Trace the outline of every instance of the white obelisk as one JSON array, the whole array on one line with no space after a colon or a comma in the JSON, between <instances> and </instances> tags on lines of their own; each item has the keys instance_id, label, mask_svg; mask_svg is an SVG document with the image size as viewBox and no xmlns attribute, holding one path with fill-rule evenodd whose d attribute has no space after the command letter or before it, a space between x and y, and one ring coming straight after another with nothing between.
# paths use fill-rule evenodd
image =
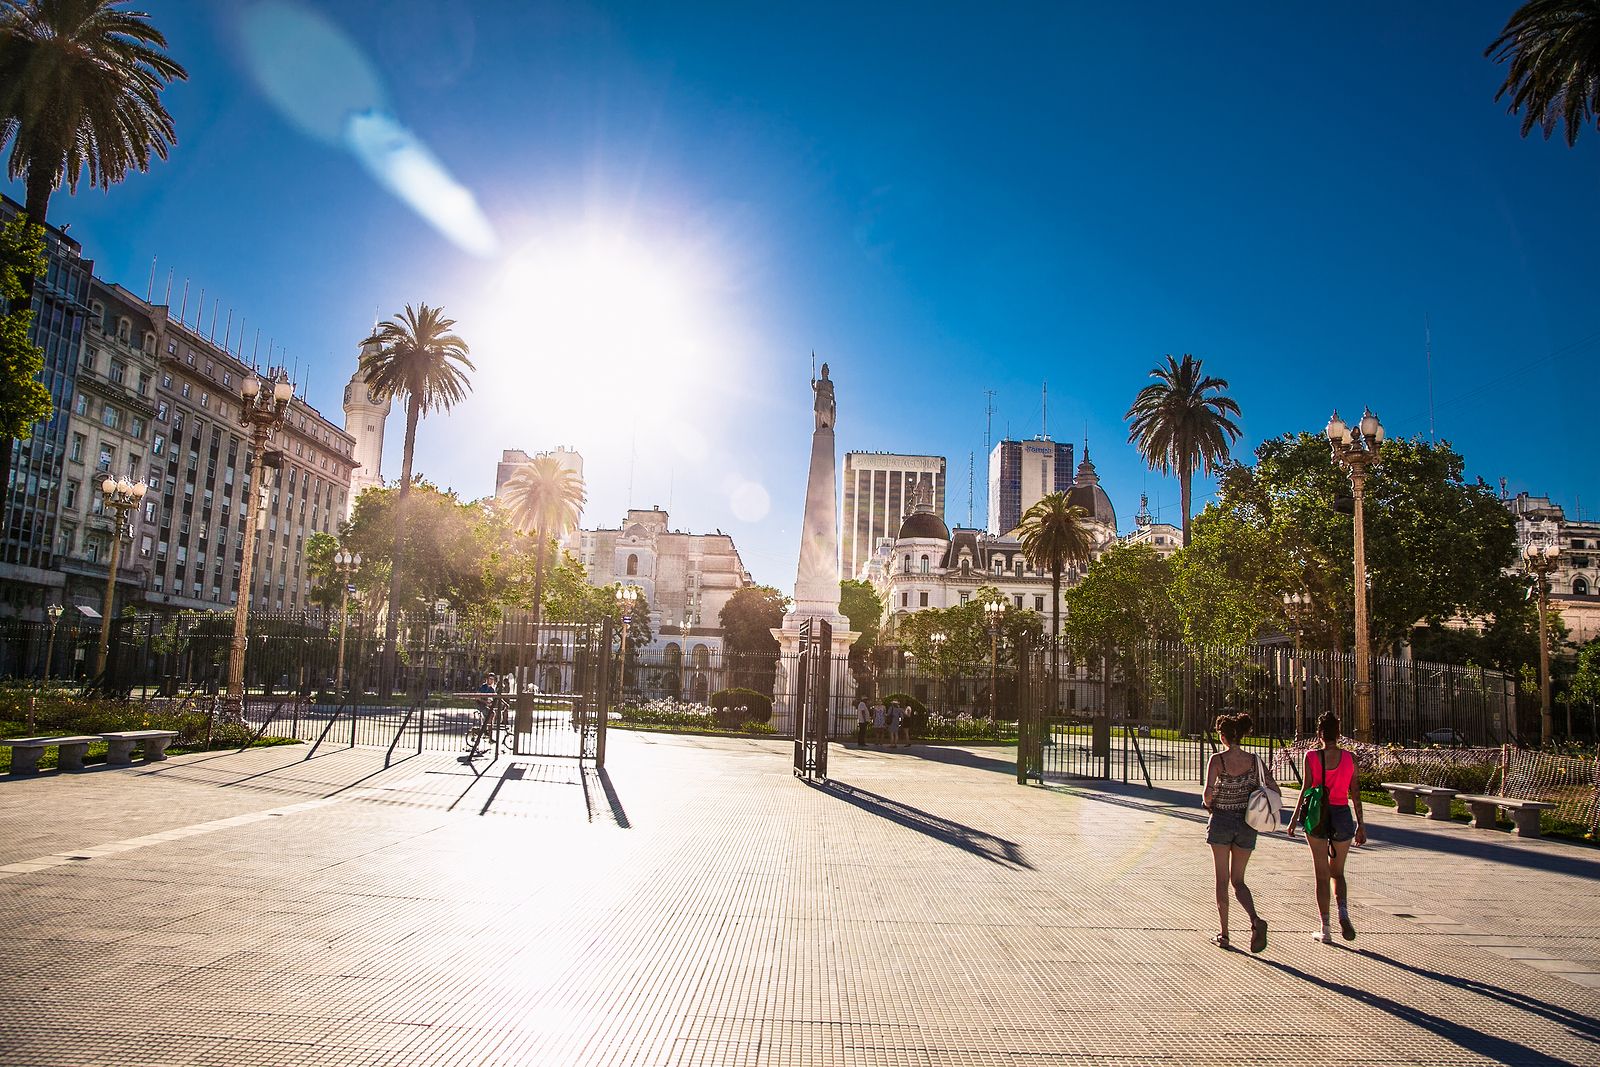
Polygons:
<instances>
[{"instance_id":1,"label":"white obelisk","mask_svg":"<svg viewBox=\"0 0 1600 1067\"><path fill-rule=\"evenodd\" d=\"M815 419L797 575L791 610L785 615L782 627L772 631L780 646L780 661L775 683L773 725L778 732L793 734L795 724L793 701L796 683L794 668L799 650L800 626L806 620L827 621L832 628L833 679L829 689L836 695L833 711L837 721L848 708L854 683L846 665L849 649L860 634L849 629L849 620L839 612L841 595L838 565L838 507L835 436L836 402L828 365L822 364L820 380L813 382Z\"/></svg>"}]
</instances>

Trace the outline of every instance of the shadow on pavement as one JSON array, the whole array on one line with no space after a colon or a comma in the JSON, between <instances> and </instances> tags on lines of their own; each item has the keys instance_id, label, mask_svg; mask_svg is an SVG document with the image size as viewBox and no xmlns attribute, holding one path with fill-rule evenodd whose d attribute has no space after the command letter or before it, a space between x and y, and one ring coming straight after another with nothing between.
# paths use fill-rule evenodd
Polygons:
<instances>
[{"instance_id":1,"label":"shadow on pavement","mask_svg":"<svg viewBox=\"0 0 1600 1067\"><path fill-rule=\"evenodd\" d=\"M1567 875L1600 882L1600 852L1578 845L1556 844L1554 848L1509 846L1496 839L1505 832L1472 829L1465 826L1456 826L1460 833L1424 831L1388 823L1368 825L1369 839L1425 850L1430 849L1461 856Z\"/></svg>"},{"instance_id":2,"label":"shadow on pavement","mask_svg":"<svg viewBox=\"0 0 1600 1067\"><path fill-rule=\"evenodd\" d=\"M1366 1005L1386 1013L1398 1020L1409 1023L1457 1045L1463 1049L1490 1058L1496 1062L1534 1067L1582 1067L1579 1063L1532 1049L1516 1041L1484 1032L1471 1026L1435 1015L1376 993L1304 971L1290 964L1258 956L1249 956L1251 960L1289 975L1360 1004ZM1455 984L1459 979L1446 976L1445 981Z\"/></svg>"},{"instance_id":3,"label":"shadow on pavement","mask_svg":"<svg viewBox=\"0 0 1600 1067\"><path fill-rule=\"evenodd\" d=\"M1034 869L1016 843L938 816L874 793L833 780L821 783L806 783L863 810L997 864L1016 869Z\"/></svg>"},{"instance_id":4,"label":"shadow on pavement","mask_svg":"<svg viewBox=\"0 0 1600 1067\"><path fill-rule=\"evenodd\" d=\"M1382 962L1414 975L1432 980L1448 986L1462 988L1510 1006L1542 1017L1557 1024L1571 1028L1578 1035L1593 1041L1600 1041L1600 1020L1540 1000L1523 993L1486 983L1469 977L1445 974L1394 959L1380 952L1364 948L1354 950L1362 956Z\"/></svg>"},{"instance_id":5,"label":"shadow on pavement","mask_svg":"<svg viewBox=\"0 0 1600 1067\"><path fill-rule=\"evenodd\" d=\"M597 782L605 797L608 810L612 820L619 828L630 829L631 825L624 808L614 788L609 774L606 770L583 767L581 771L581 778L585 803L589 821L595 822L596 808L591 787L591 781Z\"/></svg>"},{"instance_id":6,"label":"shadow on pavement","mask_svg":"<svg viewBox=\"0 0 1600 1067\"><path fill-rule=\"evenodd\" d=\"M1011 776L1016 775L1016 765L1014 757L1009 759L961 749L936 746L918 746L915 751L908 750L907 754L932 762L973 768L981 770L1004 773Z\"/></svg>"}]
</instances>

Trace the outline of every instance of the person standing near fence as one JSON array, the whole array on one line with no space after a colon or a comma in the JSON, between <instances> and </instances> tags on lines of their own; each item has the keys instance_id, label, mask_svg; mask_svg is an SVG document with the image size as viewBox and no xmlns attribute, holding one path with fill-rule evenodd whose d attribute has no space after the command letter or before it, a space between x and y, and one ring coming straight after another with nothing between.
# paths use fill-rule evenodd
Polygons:
<instances>
[{"instance_id":1,"label":"person standing near fence","mask_svg":"<svg viewBox=\"0 0 1600 1067\"><path fill-rule=\"evenodd\" d=\"M872 719L872 710L865 696L860 696L856 704L857 722L856 738L858 748L864 748L867 732L871 725Z\"/></svg>"},{"instance_id":2,"label":"person standing near fence","mask_svg":"<svg viewBox=\"0 0 1600 1067\"><path fill-rule=\"evenodd\" d=\"M1357 936L1348 911L1348 886L1344 868L1351 844L1362 845L1366 842L1363 811L1353 753L1339 746L1340 719L1333 711L1326 711L1317 722L1322 746L1307 753L1301 794L1287 832L1292 838L1304 812L1307 837L1313 859L1316 901L1320 915L1320 929L1313 938L1327 944L1333 941L1329 920L1330 880L1337 907L1341 934L1347 942Z\"/></svg>"},{"instance_id":3,"label":"person standing near fence","mask_svg":"<svg viewBox=\"0 0 1600 1067\"><path fill-rule=\"evenodd\" d=\"M1259 953L1266 948L1268 923L1257 915L1250 890L1245 881L1245 871L1258 839L1258 832L1246 822L1245 814L1252 792L1260 787L1278 788L1263 760L1243 749L1241 741L1254 724L1248 713L1219 715L1214 727L1227 746L1223 751L1213 754L1207 768L1202 804L1210 813L1206 839L1214 855L1215 895L1221 931L1210 940L1223 949L1229 948L1229 889L1236 897L1251 923L1250 952Z\"/></svg>"}]
</instances>

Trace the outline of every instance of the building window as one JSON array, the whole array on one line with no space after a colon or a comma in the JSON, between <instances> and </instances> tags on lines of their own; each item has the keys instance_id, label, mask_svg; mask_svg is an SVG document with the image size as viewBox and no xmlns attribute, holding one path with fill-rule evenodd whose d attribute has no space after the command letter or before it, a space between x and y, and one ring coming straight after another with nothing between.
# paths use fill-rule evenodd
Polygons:
<instances>
[{"instance_id":1,"label":"building window","mask_svg":"<svg viewBox=\"0 0 1600 1067\"><path fill-rule=\"evenodd\" d=\"M1015 607L1019 609L1023 608L1023 596L1019 594L1013 597Z\"/></svg>"},{"instance_id":2,"label":"building window","mask_svg":"<svg viewBox=\"0 0 1600 1067\"><path fill-rule=\"evenodd\" d=\"M930 574L930 557L925 554L921 556L920 563L921 573L925 575Z\"/></svg>"},{"instance_id":3,"label":"building window","mask_svg":"<svg viewBox=\"0 0 1600 1067\"><path fill-rule=\"evenodd\" d=\"M86 395L81 392L76 395L73 408L74 413L80 416L85 416L87 412L87 408L88 404Z\"/></svg>"},{"instance_id":4,"label":"building window","mask_svg":"<svg viewBox=\"0 0 1600 1067\"><path fill-rule=\"evenodd\" d=\"M59 539L59 553L63 555L69 555L73 550L75 539L75 527L68 525L63 525L60 530Z\"/></svg>"},{"instance_id":5,"label":"building window","mask_svg":"<svg viewBox=\"0 0 1600 1067\"><path fill-rule=\"evenodd\" d=\"M222 380L225 387L231 387L231 373L224 371Z\"/></svg>"},{"instance_id":6,"label":"building window","mask_svg":"<svg viewBox=\"0 0 1600 1067\"><path fill-rule=\"evenodd\" d=\"M69 459L74 462L82 462L84 449L86 438L81 434L74 434L72 438Z\"/></svg>"},{"instance_id":7,"label":"building window","mask_svg":"<svg viewBox=\"0 0 1600 1067\"><path fill-rule=\"evenodd\" d=\"M165 435L157 433L153 438L152 455L159 456L165 452L166 441Z\"/></svg>"},{"instance_id":8,"label":"building window","mask_svg":"<svg viewBox=\"0 0 1600 1067\"><path fill-rule=\"evenodd\" d=\"M625 573L630 576L637 575L638 571L638 556L634 554L630 554L627 559Z\"/></svg>"},{"instance_id":9,"label":"building window","mask_svg":"<svg viewBox=\"0 0 1600 1067\"><path fill-rule=\"evenodd\" d=\"M1044 599L1043 595L1034 595L1034 611L1044 611Z\"/></svg>"},{"instance_id":10,"label":"building window","mask_svg":"<svg viewBox=\"0 0 1600 1067\"><path fill-rule=\"evenodd\" d=\"M64 507L71 509L75 507L77 495L80 487L80 483L74 480L67 480L65 483L64 496Z\"/></svg>"},{"instance_id":11,"label":"building window","mask_svg":"<svg viewBox=\"0 0 1600 1067\"><path fill-rule=\"evenodd\" d=\"M158 401L156 417L159 422L167 422L169 409L166 401Z\"/></svg>"},{"instance_id":12,"label":"building window","mask_svg":"<svg viewBox=\"0 0 1600 1067\"><path fill-rule=\"evenodd\" d=\"M969 591L961 591L959 594L959 601L962 606L967 605L969 602L970 595Z\"/></svg>"},{"instance_id":13,"label":"building window","mask_svg":"<svg viewBox=\"0 0 1600 1067\"><path fill-rule=\"evenodd\" d=\"M131 321L125 317L120 317L118 321L117 330L117 335L118 339L124 342L131 342Z\"/></svg>"},{"instance_id":14,"label":"building window","mask_svg":"<svg viewBox=\"0 0 1600 1067\"><path fill-rule=\"evenodd\" d=\"M209 408L209 396L206 391L202 391L200 395L200 405L204 408Z\"/></svg>"},{"instance_id":15,"label":"building window","mask_svg":"<svg viewBox=\"0 0 1600 1067\"><path fill-rule=\"evenodd\" d=\"M188 399L191 394L191 388L190 383L184 382L181 387L181 395L184 399Z\"/></svg>"},{"instance_id":16,"label":"building window","mask_svg":"<svg viewBox=\"0 0 1600 1067\"><path fill-rule=\"evenodd\" d=\"M919 606L925 608L929 606L929 594L925 591L921 591L919 594Z\"/></svg>"},{"instance_id":17,"label":"building window","mask_svg":"<svg viewBox=\"0 0 1600 1067\"><path fill-rule=\"evenodd\" d=\"M140 416L132 416L130 426L130 434L135 438L142 440L145 429L144 419Z\"/></svg>"},{"instance_id":18,"label":"building window","mask_svg":"<svg viewBox=\"0 0 1600 1067\"><path fill-rule=\"evenodd\" d=\"M97 464L97 469L108 472L112 470L115 458L115 450L109 446L102 444L99 451L99 456Z\"/></svg>"},{"instance_id":19,"label":"building window","mask_svg":"<svg viewBox=\"0 0 1600 1067\"><path fill-rule=\"evenodd\" d=\"M121 384L125 381L126 375L126 368L125 364L113 360L110 364L109 378L112 382Z\"/></svg>"},{"instance_id":20,"label":"building window","mask_svg":"<svg viewBox=\"0 0 1600 1067\"><path fill-rule=\"evenodd\" d=\"M102 424L108 428L116 429L120 423L120 414L119 410L110 404L106 404L103 409L101 418Z\"/></svg>"},{"instance_id":21,"label":"building window","mask_svg":"<svg viewBox=\"0 0 1600 1067\"><path fill-rule=\"evenodd\" d=\"M904 556L903 563L903 573L907 574L911 574L911 556L908 554Z\"/></svg>"},{"instance_id":22,"label":"building window","mask_svg":"<svg viewBox=\"0 0 1600 1067\"><path fill-rule=\"evenodd\" d=\"M1573 580L1573 594L1581 596L1589 595L1589 586L1587 580L1581 576Z\"/></svg>"},{"instance_id":23,"label":"building window","mask_svg":"<svg viewBox=\"0 0 1600 1067\"><path fill-rule=\"evenodd\" d=\"M909 592L902 592L901 603L902 608L905 608L909 606Z\"/></svg>"}]
</instances>

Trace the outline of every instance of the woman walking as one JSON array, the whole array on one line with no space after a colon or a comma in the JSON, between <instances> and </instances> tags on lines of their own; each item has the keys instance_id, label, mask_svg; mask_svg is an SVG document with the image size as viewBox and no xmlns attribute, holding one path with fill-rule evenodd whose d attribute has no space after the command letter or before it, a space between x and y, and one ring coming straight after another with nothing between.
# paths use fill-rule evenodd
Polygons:
<instances>
[{"instance_id":1,"label":"woman walking","mask_svg":"<svg viewBox=\"0 0 1600 1067\"><path fill-rule=\"evenodd\" d=\"M1250 951L1258 953L1267 946L1267 924L1254 910L1253 897L1245 881L1245 872L1259 833L1246 822L1245 814L1251 794L1258 786L1278 790L1264 761L1241 748L1241 741L1254 724L1248 713L1219 715L1214 726L1227 747L1211 757L1207 770L1203 804L1210 812L1206 839L1213 852L1216 900L1221 928L1211 943L1229 949L1229 889L1237 899L1251 923Z\"/></svg>"},{"instance_id":2,"label":"woman walking","mask_svg":"<svg viewBox=\"0 0 1600 1067\"><path fill-rule=\"evenodd\" d=\"M1364 817L1353 754L1339 745L1340 719L1332 710L1320 717L1318 725L1322 746L1307 753L1302 791L1287 833L1292 837L1309 802L1321 809L1316 822L1306 828L1314 865L1315 893L1321 924L1314 940L1327 944L1333 941L1329 920L1330 882L1337 905L1340 930L1344 940L1354 940L1357 934L1348 914L1348 887L1344 869L1351 844L1365 845ZM1308 799L1321 787L1317 802Z\"/></svg>"}]
</instances>

